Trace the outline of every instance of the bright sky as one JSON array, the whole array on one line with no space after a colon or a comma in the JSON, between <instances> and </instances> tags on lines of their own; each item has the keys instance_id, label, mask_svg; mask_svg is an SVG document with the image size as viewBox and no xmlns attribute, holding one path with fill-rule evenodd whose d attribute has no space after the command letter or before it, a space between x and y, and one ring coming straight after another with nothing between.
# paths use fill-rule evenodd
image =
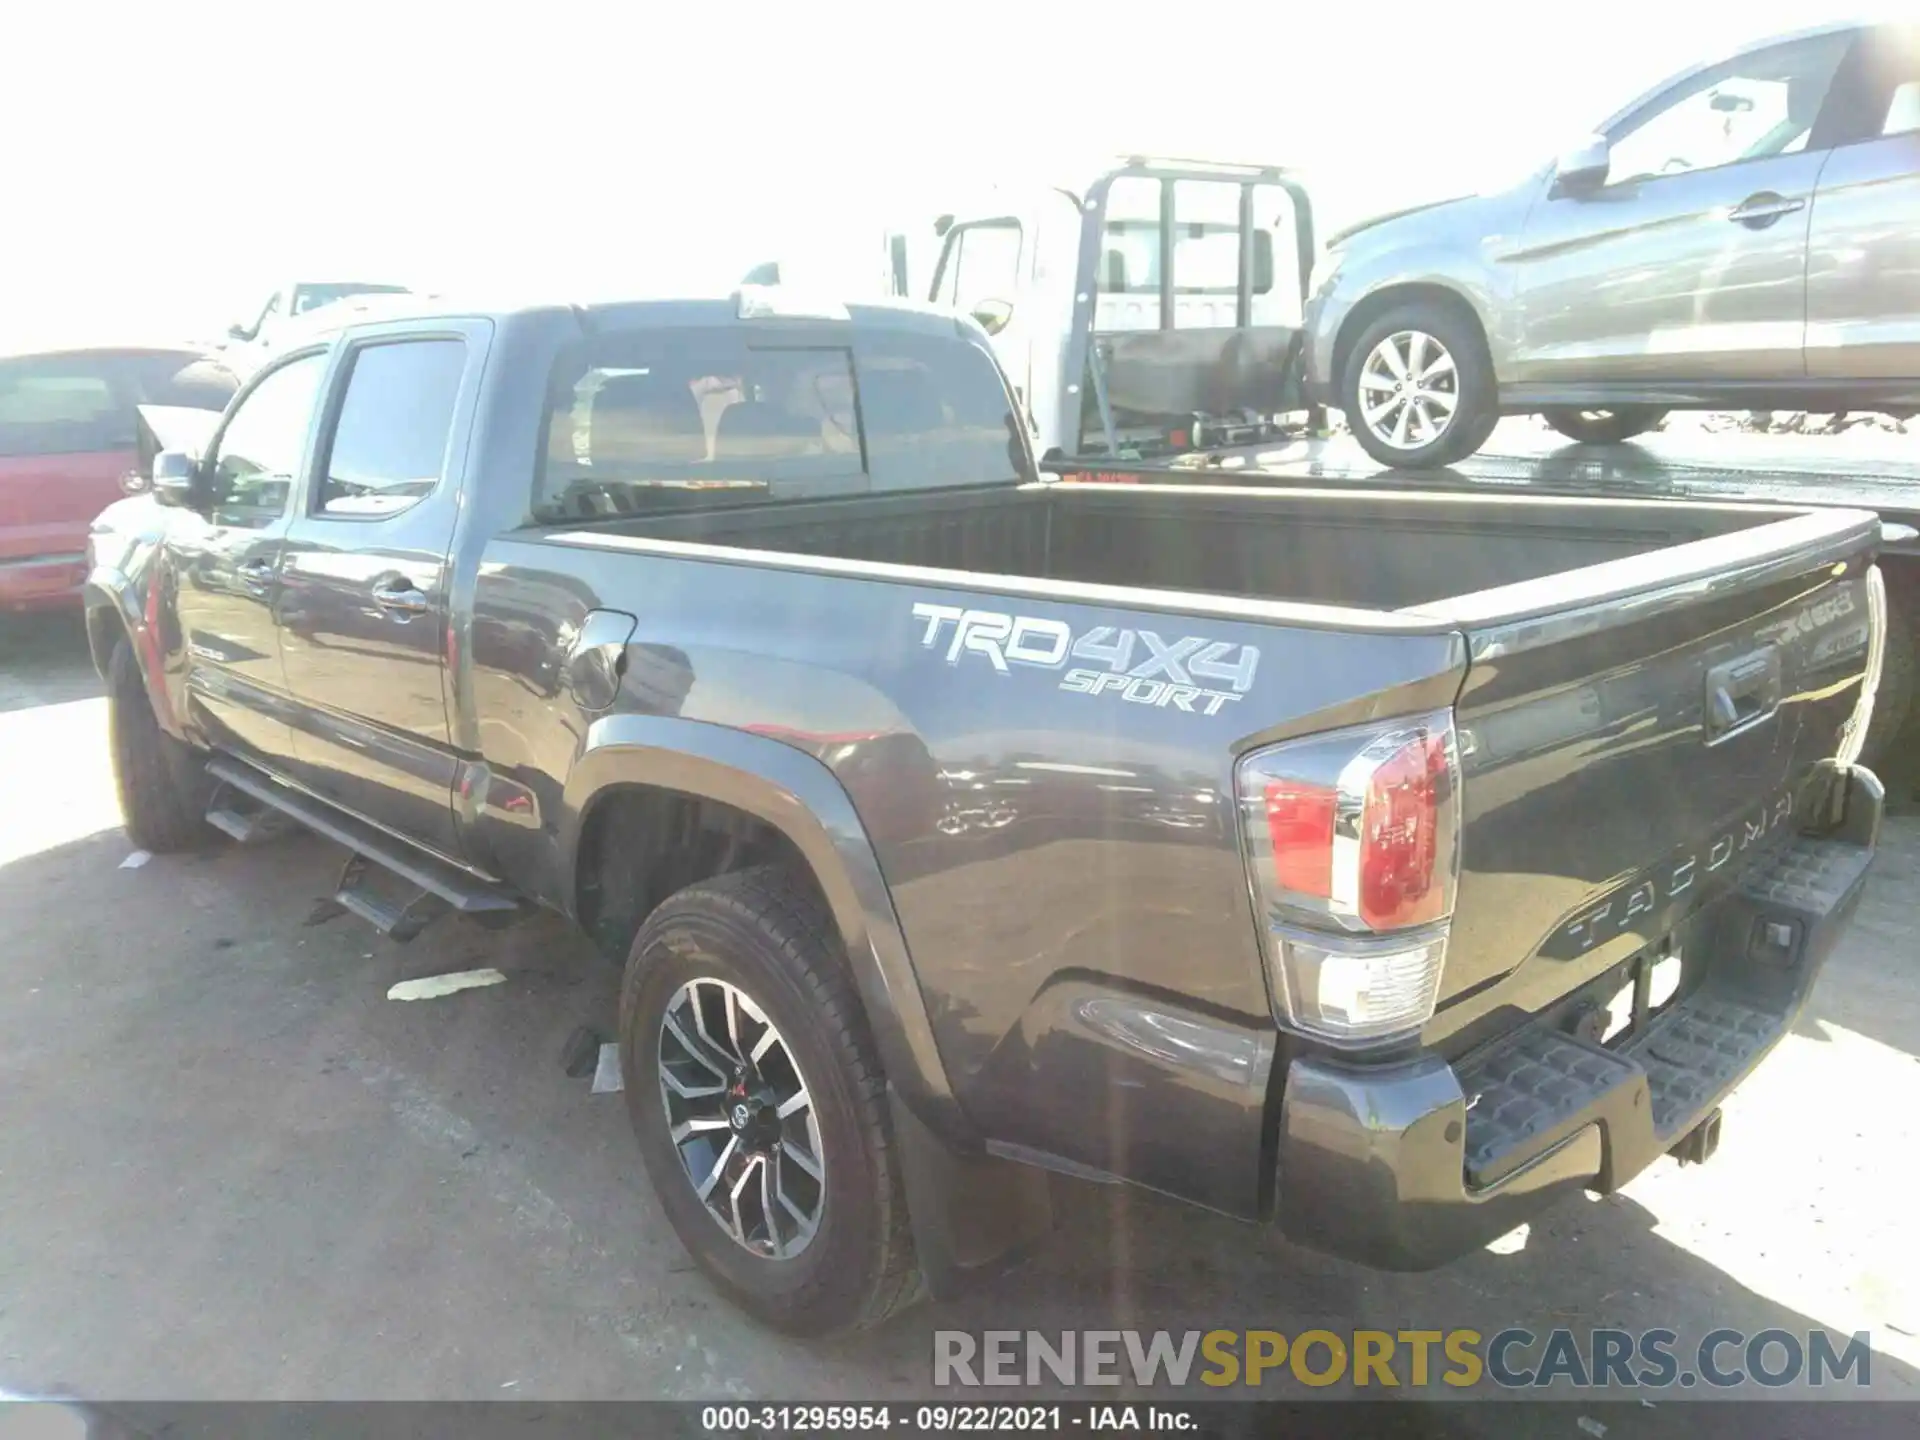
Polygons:
<instances>
[{"instance_id":1,"label":"bright sky","mask_svg":"<svg viewBox=\"0 0 1920 1440\"><path fill-rule=\"evenodd\" d=\"M883 226L923 227L993 177L1084 185L1107 155L1133 150L1296 165L1306 173L1325 229L1370 212L1518 176L1680 65L1768 33L1837 17L1834 0L1621 0L1589 7L1487 0L1286 5L1134 0L1090 6L1043 0L903 4L529 0L490 7L405 0L99 3L23 0L11 8L0 58L0 135L7 136L4 219L0 219L0 350L50 337L219 332L287 278L395 280L422 288L525 287L550 295L729 287L762 258L848 256L871 273Z\"/></svg>"}]
</instances>

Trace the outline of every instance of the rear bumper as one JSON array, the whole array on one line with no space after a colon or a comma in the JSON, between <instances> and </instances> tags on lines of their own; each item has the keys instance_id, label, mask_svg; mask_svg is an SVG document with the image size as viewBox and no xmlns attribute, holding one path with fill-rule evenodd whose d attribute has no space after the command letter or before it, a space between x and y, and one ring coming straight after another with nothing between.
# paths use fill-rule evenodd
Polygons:
<instances>
[{"instance_id":1,"label":"rear bumper","mask_svg":"<svg viewBox=\"0 0 1920 1440\"><path fill-rule=\"evenodd\" d=\"M0 611L78 607L87 570L86 555L82 552L0 560Z\"/></svg>"},{"instance_id":2,"label":"rear bumper","mask_svg":"<svg viewBox=\"0 0 1920 1440\"><path fill-rule=\"evenodd\" d=\"M1431 1054L1390 1066L1359 1067L1303 1058L1290 1065L1283 1097L1277 1187L1280 1226L1290 1239L1386 1270L1427 1270L1489 1242L1572 1190L1615 1190L1685 1139L1791 1028L1858 900L1877 841L1884 792L1872 773L1856 767L1846 777L1844 821L1834 833L1803 837L1759 866L1704 919L1712 948L1700 983L1619 1048L1609 1049L1530 1021L1453 1064Z\"/></svg>"}]
</instances>

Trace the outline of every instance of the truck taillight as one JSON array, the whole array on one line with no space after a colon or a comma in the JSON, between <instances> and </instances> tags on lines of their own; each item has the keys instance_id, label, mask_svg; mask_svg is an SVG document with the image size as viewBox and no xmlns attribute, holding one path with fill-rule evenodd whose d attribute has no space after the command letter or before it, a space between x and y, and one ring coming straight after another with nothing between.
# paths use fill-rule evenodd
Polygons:
<instances>
[{"instance_id":1,"label":"truck taillight","mask_svg":"<svg viewBox=\"0 0 1920 1440\"><path fill-rule=\"evenodd\" d=\"M1433 1013L1459 870L1458 759L1450 712L1441 712L1317 735L1254 752L1240 760L1236 778L1253 888L1263 923L1262 940L1281 1020L1341 1043L1371 1043L1416 1031Z\"/></svg>"}]
</instances>

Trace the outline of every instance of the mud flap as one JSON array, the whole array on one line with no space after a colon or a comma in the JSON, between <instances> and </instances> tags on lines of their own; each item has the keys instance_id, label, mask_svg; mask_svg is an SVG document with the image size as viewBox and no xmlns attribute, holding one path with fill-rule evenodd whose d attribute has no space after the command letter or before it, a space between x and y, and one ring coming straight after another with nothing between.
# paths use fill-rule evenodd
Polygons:
<instances>
[{"instance_id":1,"label":"mud flap","mask_svg":"<svg viewBox=\"0 0 1920 1440\"><path fill-rule=\"evenodd\" d=\"M1016 1267L1053 1228L1049 1181L1045 1171L996 1157L955 1152L907 1108L889 1086L889 1104L920 1268L929 1295L937 1301L953 1298L975 1282L1002 1274Z\"/></svg>"}]
</instances>

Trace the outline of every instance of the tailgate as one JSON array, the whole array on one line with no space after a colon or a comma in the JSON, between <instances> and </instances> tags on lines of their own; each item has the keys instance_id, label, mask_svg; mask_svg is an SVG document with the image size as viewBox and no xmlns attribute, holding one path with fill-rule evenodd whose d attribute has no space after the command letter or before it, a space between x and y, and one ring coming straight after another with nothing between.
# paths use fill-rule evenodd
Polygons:
<instances>
[{"instance_id":1,"label":"tailgate","mask_svg":"<svg viewBox=\"0 0 1920 1440\"><path fill-rule=\"evenodd\" d=\"M1701 541L1419 608L1416 614L1452 618L1470 637L1470 668L1456 707L1462 770L1463 865L1433 1041L1507 1005L1532 1012L1666 935L1680 918L1724 892L1749 865L1796 830L1816 767L1841 749L1879 633L1869 578L1880 522L1868 511L1779 512L1778 519Z\"/></svg>"}]
</instances>

